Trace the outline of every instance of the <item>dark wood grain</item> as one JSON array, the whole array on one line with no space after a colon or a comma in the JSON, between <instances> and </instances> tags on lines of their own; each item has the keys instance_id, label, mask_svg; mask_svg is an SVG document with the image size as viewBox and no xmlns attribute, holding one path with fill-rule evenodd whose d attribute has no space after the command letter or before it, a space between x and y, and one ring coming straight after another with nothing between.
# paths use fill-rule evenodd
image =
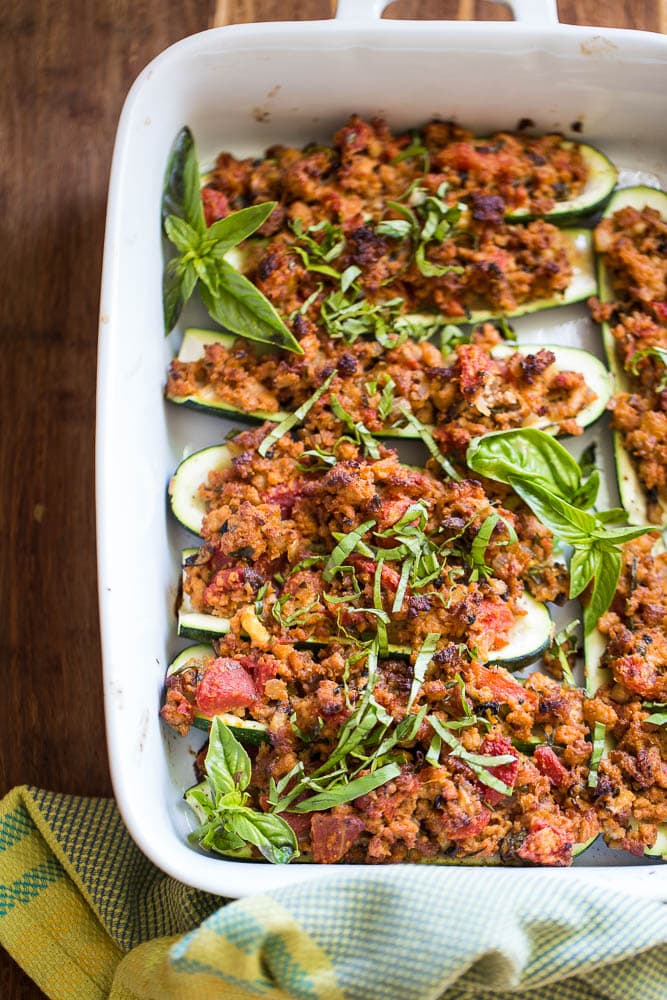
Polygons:
<instances>
[{"instance_id":1,"label":"dark wood grain","mask_svg":"<svg viewBox=\"0 0 667 1000\"><path fill-rule=\"evenodd\" d=\"M0 304L4 380L0 400L0 542L2 546L0 656L3 679L3 724L0 730L0 795L16 784L27 783L79 794L108 795L111 791L105 748L97 609L94 525L93 462L97 317L107 181L115 127L122 102L132 79L155 54L179 38L219 22L331 16L331 0L98 0L94 4L73 0L4 0L0 5L0 91L4 98L0 120ZM560 0L560 15L567 21L667 31L667 2L656 0ZM398 0L387 14L396 17L509 17L507 10L482 0ZM0 998L32 1000L43 995L4 953L0 957Z\"/></svg>"}]
</instances>

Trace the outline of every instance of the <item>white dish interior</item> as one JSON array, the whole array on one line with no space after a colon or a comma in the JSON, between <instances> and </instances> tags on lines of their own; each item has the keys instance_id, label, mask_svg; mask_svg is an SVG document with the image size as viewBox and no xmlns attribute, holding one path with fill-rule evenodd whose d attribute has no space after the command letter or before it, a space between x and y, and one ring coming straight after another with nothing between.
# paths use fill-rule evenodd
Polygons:
<instances>
[{"instance_id":1,"label":"white dish interior","mask_svg":"<svg viewBox=\"0 0 667 1000\"><path fill-rule=\"evenodd\" d=\"M330 137L350 113L385 116L396 129L437 117L455 119L480 134L531 118L537 131L560 130L574 138L573 125L622 167L622 183L667 184L664 137L664 95L667 90L667 38L639 33L560 26L546 31L526 25L388 21L380 23L312 22L253 25L215 30L187 39L163 53L142 74L129 94L119 128L111 180L101 309L98 402L98 552L107 730L115 792L125 821L138 845L159 867L186 883L231 897L275 888L298 880L345 875L350 866L282 866L228 861L199 853L185 842L190 822L180 794L193 780L192 761L203 737L194 730L186 740L167 732L158 717L166 665L184 642L176 639L174 610L180 549L194 540L169 519L165 497L167 480L182 457L196 448L220 442L231 423L165 404L162 394L167 366L181 339L178 330L166 341L162 333L160 201L166 158L175 133L187 122L195 133L202 165L208 165L219 150L258 155L272 143L297 144ZM623 854L593 847L575 866L580 875L619 889L659 898L666 895L664 869ZM582 346L602 356L599 334L580 305L515 321L520 340ZM206 315L190 305L179 326L210 324ZM598 423L574 443L575 454L600 433ZM494 870L469 869L471 880L494 878ZM568 868L548 873L557 880L574 876ZM534 870L516 871L519 878L533 878ZM611 455L604 453L605 468L611 473ZM377 876L378 868L353 869Z\"/></svg>"}]
</instances>

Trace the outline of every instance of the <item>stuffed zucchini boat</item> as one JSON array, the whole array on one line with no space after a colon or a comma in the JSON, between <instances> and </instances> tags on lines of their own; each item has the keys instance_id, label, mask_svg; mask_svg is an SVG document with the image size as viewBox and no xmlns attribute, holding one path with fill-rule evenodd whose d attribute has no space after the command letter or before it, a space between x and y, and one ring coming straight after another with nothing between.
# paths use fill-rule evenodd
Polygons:
<instances>
[{"instance_id":1,"label":"stuffed zucchini boat","mask_svg":"<svg viewBox=\"0 0 667 1000\"><path fill-rule=\"evenodd\" d=\"M210 717L210 742L197 757L198 784L185 795L201 825L192 834L193 841L224 855L253 857L252 844L270 860L292 860L297 851L318 863L383 860L439 863L567 865L593 842L599 828L589 811L573 811L567 789L579 789L580 774L559 734L566 719L570 739L587 731L575 721L582 692L570 691L558 698L559 684L537 674L521 685L503 670L456 657L453 646L441 657L420 651L413 663L380 657L372 646L337 661L345 675L332 678L329 652L260 653L237 643L201 652L187 649L167 678L163 720L180 732L187 732L197 712ZM257 841L245 822L240 830L226 804L241 807L248 824L269 827L269 844ZM550 741L536 735L527 754L522 748L538 714L554 732ZM268 741L238 723L252 718L266 727ZM273 857L269 847L283 844L286 836L292 842L289 857ZM514 743L517 723L504 723L521 709L523 738ZM385 810L400 802L400 831ZM450 676L450 697L444 703L438 692ZM230 843L232 831L243 834Z\"/></svg>"},{"instance_id":2,"label":"stuffed zucchini boat","mask_svg":"<svg viewBox=\"0 0 667 1000\"><path fill-rule=\"evenodd\" d=\"M342 422L363 425L373 437L423 438L422 424L452 446L459 443L465 426L474 434L515 426L542 426L554 433L577 433L602 416L611 394L610 374L595 356L584 350L556 345L495 343L495 331L481 330L478 342L460 343L452 350L450 326L443 333L440 353L432 344L412 345L405 344L362 369L352 349L333 354L326 366L321 358L316 363L331 374L325 395L317 385L316 369L312 370L312 386L318 397L311 408L301 389L291 397L291 413L309 407L304 415L307 425L320 428ZM283 402L289 395L274 392L275 380L288 378L288 362L267 350L242 347L233 335L190 328L185 334L177 364L173 366L166 397L175 403L225 417L254 422L281 422L290 418ZM249 408L264 398L272 408L244 409L238 403L245 396ZM405 405L420 419L406 420ZM184 395L177 394L187 385L194 391Z\"/></svg>"},{"instance_id":3,"label":"stuffed zucchini boat","mask_svg":"<svg viewBox=\"0 0 667 1000\"><path fill-rule=\"evenodd\" d=\"M589 786L596 801L606 843L638 853L667 860L667 823L663 820L666 807L664 791L653 782L665 753L667 716L667 674L663 657L665 642L664 622L667 618L667 558L663 542L649 535L625 546L619 587L609 610L584 639L586 712L592 726L593 751ZM619 817L614 809L607 811L607 803L621 798L625 804L624 817Z\"/></svg>"},{"instance_id":4,"label":"stuffed zucchini boat","mask_svg":"<svg viewBox=\"0 0 667 1000\"><path fill-rule=\"evenodd\" d=\"M667 382L667 306L665 284L667 267L667 192L656 189L639 186L619 190L611 198L596 232L600 306L593 311L601 321L603 342L609 365L614 377L617 394L612 402L616 469L620 497L632 524L667 524L667 479L664 456L667 452L667 421L661 401Z\"/></svg>"},{"instance_id":5,"label":"stuffed zucchini boat","mask_svg":"<svg viewBox=\"0 0 667 1000\"><path fill-rule=\"evenodd\" d=\"M483 661L501 666L512 672L518 671L537 661L550 646L554 632L553 620L546 605L535 600L526 592L516 603L521 614L509 631L507 642L498 649L491 651ZM190 599L186 593L182 593L177 612L177 629L179 637L209 643L230 633L231 625L230 619L193 611ZM409 647L388 643L387 648L388 654L399 656L410 655ZM298 645L319 647L328 644L324 639L299 639ZM198 549L185 549L183 553L183 565L187 567L187 560L196 556ZM345 644L351 640L332 634L328 642ZM290 641L288 635L285 641Z\"/></svg>"}]
</instances>

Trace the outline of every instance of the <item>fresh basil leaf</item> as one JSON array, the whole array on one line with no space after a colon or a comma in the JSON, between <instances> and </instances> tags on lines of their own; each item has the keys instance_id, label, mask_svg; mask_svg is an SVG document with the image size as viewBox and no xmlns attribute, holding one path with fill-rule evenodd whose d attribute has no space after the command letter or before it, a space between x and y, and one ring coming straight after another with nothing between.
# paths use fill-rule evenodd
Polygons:
<instances>
[{"instance_id":1,"label":"fresh basil leaf","mask_svg":"<svg viewBox=\"0 0 667 1000\"><path fill-rule=\"evenodd\" d=\"M239 790L244 791L248 786L251 776L251 764L247 752L217 715L212 721L209 738L209 746L205 761L207 777L216 797Z\"/></svg>"},{"instance_id":2,"label":"fresh basil leaf","mask_svg":"<svg viewBox=\"0 0 667 1000\"><path fill-rule=\"evenodd\" d=\"M596 468L571 499L573 504L582 509L587 510L593 506L598 495L600 483L600 473Z\"/></svg>"},{"instance_id":3,"label":"fresh basil leaf","mask_svg":"<svg viewBox=\"0 0 667 1000\"><path fill-rule=\"evenodd\" d=\"M392 219L380 222L376 226L376 232L380 235L396 239L404 239L411 235L413 227L410 221L404 220L398 220Z\"/></svg>"},{"instance_id":4,"label":"fresh basil leaf","mask_svg":"<svg viewBox=\"0 0 667 1000\"><path fill-rule=\"evenodd\" d=\"M233 248L253 234L262 226L276 206L276 202L266 202L238 210L212 224L206 231L206 240L214 241L208 253L217 258L221 258Z\"/></svg>"},{"instance_id":5,"label":"fresh basil leaf","mask_svg":"<svg viewBox=\"0 0 667 1000\"><path fill-rule=\"evenodd\" d=\"M604 524L625 522L627 519L627 513L624 508L613 508L603 511L596 511L595 516Z\"/></svg>"},{"instance_id":6,"label":"fresh basil leaf","mask_svg":"<svg viewBox=\"0 0 667 1000\"><path fill-rule=\"evenodd\" d=\"M588 604L584 609L584 630L587 635L594 631L601 616L606 612L612 601L617 588L620 577L622 562L622 555L620 550L615 548L604 549L596 548L596 560L593 589Z\"/></svg>"},{"instance_id":7,"label":"fresh basil leaf","mask_svg":"<svg viewBox=\"0 0 667 1000\"><path fill-rule=\"evenodd\" d=\"M595 517L571 505L536 482L509 477L509 484L531 509L541 522L563 541L575 545L588 544L589 541L597 526Z\"/></svg>"},{"instance_id":8,"label":"fresh basil leaf","mask_svg":"<svg viewBox=\"0 0 667 1000\"><path fill-rule=\"evenodd\" d=\"M190 270L184 271L178 258L172 258L165 267L163 275L163 310L165 334L169 334L175 325L189 296L186 296L186 274L192 274ZM194 275L194 283L196 284L196 275Z\"/></svg>"},{"instance_id":9,"label":"fresh basil leaf","mask_svg":"<svg viewBox=\"0 0 667 1000\"><path fill-rule=\"evenodd\" d=\"M227 821L227 827L243 841L255 845L269 862L284 865L300 855L295 832L282 817L273 813L264 813L245 807L231 813Z\"/></svg>"},{"instance_id":10,"label":"fresh basil leaf","mask_svg":"<svg viewBox=\"0 0 667 1000\"><path fill-rule=\"evenodd\" d=\"M495 432L473 439L468 447L466 461L469 467L487 478L508 484L510 479L525 478L531 485L536 484L545 488L562 499L569 501L581 487L581 470L577 462L557 440L538 428L518 428L512 430Z\"/></svg>"},{"instance_id":11,"label":"fresh basil leaf","mask_svg":"<svg viewBox=\"0 0 667 1000\"><path fill-rule=\"evenodd\" d=\"M340 403L335 395L332 395L330 403L332 410L336 417L344 423L352 433L357 440L362 444L366 453L375 459L380 459L380 453L377 443L362 421L354 419L344 408Z\"/></svg>"},{"instance_id":12,"label":"fresh basil leaf","mask_svg":"<svg viewBox=\"0 0 667 1000\"><path fill-rule=\"evenodd\" d=\"M341 785L332 787L290 807L289 812L303 813L327 810L339 804L349 802L387 783L400 775L401 769L397 763L389 763L369 774L368 774Z\"/></svg>"},{"instance_id":13,"label":"fresh basil leaf","mask_svg":"<svg viewBox=\"0 0 667 1000\"><path fill-rule=\"evenodd\" d=\"M218 265L218 281L215 295L208 289L202 286L201 295L205 306L214 320L227 329L247 339L270 344L303 355L303 350L269 301L250 281L240 274L226 260L219 260Z\"/></svg>"},{"instance_id":14,"label":"fresh basil leaf","mask_svg":"<svg viewBox=\"0 0 667 1000\"><path fill-rule=\"evenodd\" d=\"M648 532L657 531L656 525L645 525L643 526L626 526L607 528L599 528L592 532L593 536L598 539L603 543L609 543L613 545L623 544L636 538Z\"/></svg>"},{"instance_id":15,"label":"fresh basil leaf","mask_svg":"<svg viewBox=\"0 0 667 1000\"><path fill-rule=\"evenodd\" d=\"M334 371L317 390L295 411L284 418L262 441L257 449L262 458L266 456L271 447L293 427L301 423L307 414L328 388L336 373Z\"/></svg>"},{"instance_id":16,"label":"fresh basil leaf","mask_svg":"<svg viewBox=\"0 0 667 1000\"><path fill-rule=\"evenodd\" d=\"M414 563L411 558L407 558L403 563L401 569L401 574L394 601L391 611L394 614L401 611L403 606L404 601L410 576Z\"/></svg>"},{"instance_id":17,"label":"fresh basil leaf","mask_svg":"<svg viewBox=\"0 0 667 1000\"><path fill-rule=\"evenodd\" d=\"M183 254L187 253L192 250L196 250L200 242L200 234L183 219L170 215L165 220L164 224L165 232L168 238L177 248Z\"/></svg>"},{"instance_id":18,"label":"fresh basil leaf","mask_svg":"<svg viewBox=\"0 0 667 1000\"><path fill-rule=\"evenodd\" d=\"M330 555L323 573L323 577L325 581L330 582L333 578L334 572L357 547L364 534L377 524L375 520L370 520L363 523L342 537Z\"/></svg>"},{"instance_id":19,"label":"fresh basil leaf","mask_svg":"<svg viewBox=\"0 0 667 1000\"><path fill-rule=\"evenodd\" d=\"M585 547L576 550L573 554L569 565L570 579L570 585L569 596L571 600L582 593L594 575L598 564L598 551L591 547Z\"/></svg>"},{"instance_id":20,"label":"fresh basil leaf","mask_svg":"<svg viewBox=\"0 0 667 1000\"><path fill-rule=\"evenodd\" d=\"M205 223L201 198L201 182L198 161L193 137L189 127L184 127L177 135L168 158L163 190L162 207L163 222L169 216L177 216L183 219L199 233L205 232Z\"/></svg>"}]
</instances>

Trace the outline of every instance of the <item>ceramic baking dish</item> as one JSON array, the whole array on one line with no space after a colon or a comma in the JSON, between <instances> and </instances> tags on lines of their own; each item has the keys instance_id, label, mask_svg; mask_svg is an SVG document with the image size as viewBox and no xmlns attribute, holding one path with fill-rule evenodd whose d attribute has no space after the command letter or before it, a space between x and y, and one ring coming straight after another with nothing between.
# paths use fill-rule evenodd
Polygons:
<instances>
[{"instance_id":1,"label":"ceramic baking dish","mask_svg":"<svg viewBox=\"0 0 667 1000\"><path fill-rule=\"evenodd\" d=\"M159 216L161 185L169 147L178 129L187 122L195 132L202 164L209 164L219 149L258 154L274 142L297 144L331 135L349 113L386 116L393 127L404 127L435 117L456 119L480 134L531 119L536 129L577 133L602 148L623 168L625 182L667 183L664 137L664 96L667 91L667 38L646 33L559 25L553 2L515 1L516 23L380 21L383 0L342 0L337 20L236 26L208 31L181 41L157 57L141 74L127 98L118 130L110 186L100 322L97 448L97 497L99 578L107 731L114 788L126 824L141 849L164 871L194 886L231 897L271 889L299 880L345 875L348 866L280 865L230 861L201 854L186 843L189 822L181 795L192 780L192 761L199 737L181 739L165 732L158 717L165 668L176 649L174 607L179 549L190 541L168 519L164 493L169 476L185 452L222 440L226 423L164 404L162 394L166 369L181 333L163 339L160 281L163 263ZM650 897L667 896L667 869L594 847L571 869L548 872L556 880L579 876ZM519 322L519 335L595 348L599 337L579 306ZM472 883L496 877L494 869L469 869ZM536 870L516 870L516 878L533 879ZM183 317L184 324L198 318L192 311ZM362 869L377 877L377 867Z\"/></svg>"}]
</instances>

